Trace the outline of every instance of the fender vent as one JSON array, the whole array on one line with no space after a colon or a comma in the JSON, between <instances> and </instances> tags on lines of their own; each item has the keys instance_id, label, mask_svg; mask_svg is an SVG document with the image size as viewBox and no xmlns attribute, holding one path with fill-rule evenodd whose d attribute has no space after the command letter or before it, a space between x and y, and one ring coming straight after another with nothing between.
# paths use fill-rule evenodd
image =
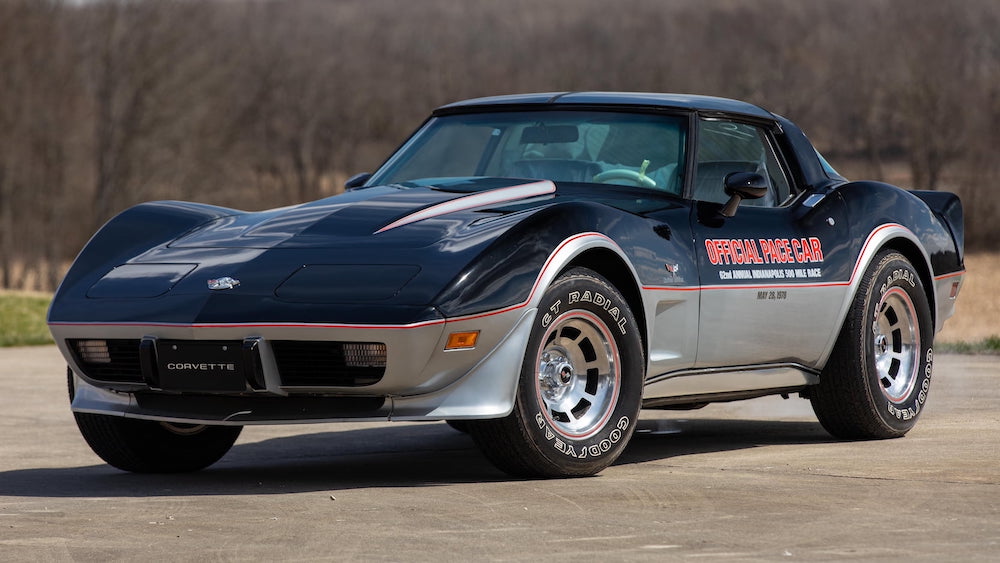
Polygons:
<instances>
[{"instance_id":1,"label":"fender vent","mask_svg":"<svg viewBox=\"0 0 1000 563\"><path fill-rule=\"evenodd\" d=\"M385 343L338 342L316 341L270 341L277 365L282 385L288 387L360 387L374 384L380 381L385 372L387 352Z\"/></svg>"}]
</instances>

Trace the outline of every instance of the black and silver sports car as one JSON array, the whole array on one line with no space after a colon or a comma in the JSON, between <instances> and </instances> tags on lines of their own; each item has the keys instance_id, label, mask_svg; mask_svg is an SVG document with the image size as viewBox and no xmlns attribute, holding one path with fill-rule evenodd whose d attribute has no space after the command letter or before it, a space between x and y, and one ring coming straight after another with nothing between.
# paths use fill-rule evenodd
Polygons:
<instances>
[{"instance_id":1,"label":"black and silver sports car","mask_svg":"<svg viewBox=\"0 0 1000 563\"><path fill-rule=\"evenodd\" d=\"M254 213L174 200L137 205L109 221L81 251L54 298L48 324L68 364L72 409L86 442L110 465L134 472L199 470L224 456L245 424L363 420L445 420L468 431L489 459L510 474L544 476L592 475L612 463L630 440L640 409L691 409L715 402L794 393L810 400L822 425L836 437L862 439L902 436L913 426L928 397L934 335L951 314L963 279L963 217L959 199L950 193L906 191L880 182L848 182L831 168L794 124L754 105L727 99L681 95L577 92L519 95L471 100L441 107L375 172L352 177L344 194L291 207Z\"/></svg>"}]
</instances>

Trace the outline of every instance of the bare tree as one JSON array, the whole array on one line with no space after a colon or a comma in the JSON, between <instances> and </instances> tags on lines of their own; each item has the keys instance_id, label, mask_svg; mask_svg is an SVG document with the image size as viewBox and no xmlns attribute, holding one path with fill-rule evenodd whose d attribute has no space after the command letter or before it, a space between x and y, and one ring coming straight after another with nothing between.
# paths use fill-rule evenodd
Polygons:
<instances>
[{"instance_id":1,"label":"bare tree","mask_svg":"<svg viewBox=\"0 0 1000 563\"><path fill-rule=\"evenodd\" d=\"M0 123L0 252L4 286L52 287L61 276L61 264L72 249L66 249L64 236L52 236L51 227L67 224L71 208L65 197L67 187L71 185L70 172L74 148L70 124L76 114L78 100L73 90L65 88L66 77L76 63L74 52L66 40L64 29L66 23L57 3L6 2L0 5L0 65L4 70L0 77Z\"/></svg>"},{"instance_id":2,"label":"bare tree","mask_svg":"<svg viewBox=\"0 0 1000 563\"><path fill-rule=\"evenodd\" d=\"M213 0L0 0L0 273L0 285L52 287L65 264L99 225L125 206L150 198L180 198L250 209L273 207L334 194L347 174L373 169L434 106L468 97L530 91L599 90L677 91L744 98L795 119L842 172L926 188L958 189L968 204L967 242L986 246L1000 236L990 213L999 208L1000 195L982 179L997 174L1000 115L1000 5L994 0L836 0L802 1L596 0L420 0Z\"/></svg>"}]
</instances>

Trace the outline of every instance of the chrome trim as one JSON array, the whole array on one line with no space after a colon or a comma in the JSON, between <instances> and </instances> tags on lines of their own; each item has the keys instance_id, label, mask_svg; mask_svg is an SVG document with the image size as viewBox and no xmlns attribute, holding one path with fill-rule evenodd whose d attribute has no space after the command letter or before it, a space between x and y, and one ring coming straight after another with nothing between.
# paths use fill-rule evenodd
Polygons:
<instances>
[{"instance_id":1,"label":"chrome trim","mask_svg":"<svg viewBox=\"0 0 1000 563\"><path fill-rule=\"evenodd\" d=\"M735 366L680 370L655 376L647 379L643 395L644 400L656 398L726 393L740 391L749 391L772 388L788 388L819 384L819 375L815 370L794 362L754 366Z\"/></svg>"},{"instance_id":2,"label":"chrome trim","mask_svg":"<svg viewBox=\"0 0 1000 563\"><path fill-rule=\"evenodd\" d=\"M821 201L826 197L826 194L812 194L805 199L802 204L803 207L813 208Z\"/></svg>"},{"instance_id":3,"label":"chrome trim","mask_svg":"<svg viewBox=\"0 0 1000 563\"><path fill-rule=\"evenodd\" d=\"M209 290L226 290L233 289L241 284L240 280L228 276L224 276L219 278L207 280L207 286Z\"/></svg>"}]
</instances>

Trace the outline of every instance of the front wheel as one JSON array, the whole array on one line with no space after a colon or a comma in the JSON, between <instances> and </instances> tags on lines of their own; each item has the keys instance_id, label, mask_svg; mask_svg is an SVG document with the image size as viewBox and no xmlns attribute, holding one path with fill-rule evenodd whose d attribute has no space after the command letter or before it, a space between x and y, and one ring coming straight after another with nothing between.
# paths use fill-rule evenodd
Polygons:
<instances>
[{"instance_id":1,"label":"front wheel","mask_svg":"<svg viewBox=\"0 0 1000 563\"><path fill-rule=\"evenodd\" d=\"M832 354L820 378L820 384L810 389L810 399L815 413L826 430L836 437L846 439L879 439L903 436L913 427L926 402L932 373L932 344L934 332L928 299L918 273L902 254L892 251L884 251L877 255L863 277Z\"/></svg>"},{"instance_id":2,"label":"front wheel","mask_svg":"<svg viewBox=\"0 0 1000 563\"><path fill-rule=\"evenodd\" d=\"M140 473L174 473L200 470L218 461L232 446L242 430L242 426L213 426L170 423L85 413L74 413L78 428L92 450L107 463L122 470Z\"/></svg>"},{"instance_id":3,"label":"front wheel","mask_svg":"<svg viewBox=\"0 0 1000 563\"><path fill-rule=\"evenodd\" d=\"M515 476L552 477L593 475L610 465L621 453L633 432L641 403L643 356L638 325L622 295L605 279L591 270L576 268L559 277L542 297L524 358L513 411L506 418L469 422L469 432L485 455L502 470Z\"/></svg>"}]
</instances>

